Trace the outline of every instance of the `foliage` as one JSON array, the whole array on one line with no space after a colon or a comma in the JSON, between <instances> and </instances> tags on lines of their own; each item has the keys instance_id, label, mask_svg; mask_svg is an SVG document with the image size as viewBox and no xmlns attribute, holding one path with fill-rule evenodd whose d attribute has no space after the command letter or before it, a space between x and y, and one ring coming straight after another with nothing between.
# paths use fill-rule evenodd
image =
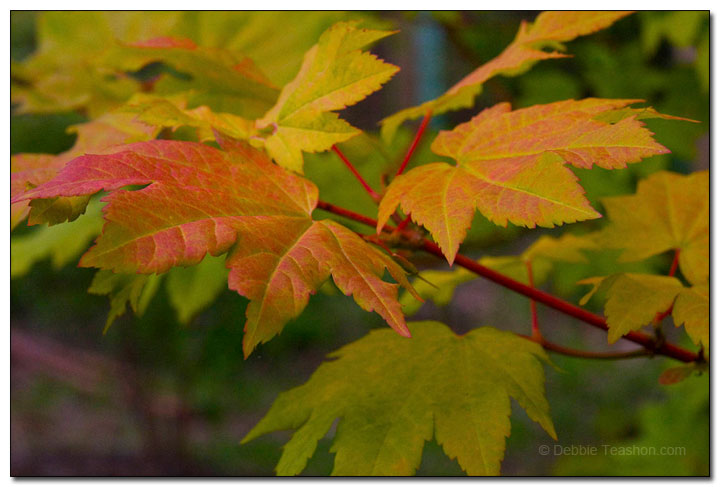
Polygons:
<instances>
[{"instance_id":1,"label":"foliage","mask_svg":"<svg viewBox=\"0 0 720 487\"><path fill-rule=\"evenodd\" d=\"M99 269L88 292L109 296L111 307L105 330L129 307L140 317L163 283L180 322L186 322L216 300L224 284L248 300L242 347L245 357L298 317L329 279L364 310L376 312L394 331L378 330L330 355L335 361L321 365L306 384L281 395L244 441L279 429L296 429L277 466L278 474L300 474L336 418L340 418L331 451L336 453L333 473L341 475L412 475L419 467L424 443L433 439L470 475L498 475L509 433L510 396L555 439L544 383L545 350L594 359L592 352L573 351L550 342L539 330L536 301L606 330L610 344L625 336L651 352L703 365L709 350L709 180L707 170L686 175L661 170L641 180L635 193L601 198L607 224L587 223L576 233L539 237L518 256L488 256L475 261L459 253L479 212L487 226L551 227L602 218L594 192L598 171L634 174L627 166L671 151L656 141L646 122L692 125L693 120L661 113L635 99L591 98L544 102L514 109L506 102L496 103L433 138L429 152L416 148L432 116L474 106L483 88L493 77L522 75L540 60L563 59L564 42L599 31L627 16L628 12L545 12L531 24L523 22L513 42L497 57L480 66L439 97L381 120L382 138L364 132L344 119L347 109L377 91L400 70L369 52L367 47L395 33L375 24L366 28L342 14L306 15L313 21L287 36L260 36L272 15L234 13L235 25L213 13L156 13L148 25L138 13L85 12L77 16L56 12L41 16L38 52L13 67L12 95L20 112L82 110L91 120L76 126L75 146L60 154L14 154L11 169L11 226L49 224L37 232L13 237L13 276L21 276L46 255L59 267L80 252L90 238L100 234L79 265ZM530 337L486 326L459 337L441 322L405 322L425 298L441 306L451 302L456 287L473 279L477 273L531 298L532 326ZM595 292L606 297L605 319L537 289L565 264L595 287L581 303L586 305ZM350 210L324 200L341 176L328 166L338 162L314 153L333 151L379 206ZM620 263L646 260L673 251L672 270L635 272L617 268L612 252ZM665 342L661 322L668 315L701 349L696 353ZM421 117L423 122L400 164L391 157L404 133L403 122ZM445 259L455 270L417 270L420 251ZM371 186L346 156L355 150L375 164ZM652 22L643 48L650 53L668 29ZM66 26L95 23L99 39L67 34ZM610 264L599 269L592 253L604 253ZM667 373L664 383L675 382L691 374ZM425 159L405 172L414 152ZM654 336L638 331L652 322ZM455 162L431 162L435 156ZM376 234L360 232L374 226Z\"/></svg>"},{"instance_id":2,"label":"foliage","mask_svg":"<svg viewBox=\"0 0 720 487\"><path fill-rule=\"evenodd\" d=\"M286 447L277 469L279 475L294 475L301 472L319 440L324 436L336 418L341 417L332 450L336 455L334 475L412 475L418 466L424 442L435 437L451 458L457 457L460 464L470 475L491 475L499 473L505 438L510 432L510 396L518 401L532 419L538 422L552 437L556 436L544 394L544 377L541 361L548 361L547 356L539 346L512 334L489 327L478 328L463 337L455 336L444 324L436 322L417 322L412 324L413 340L404 340L385 331L376 331L329 356L338 360L323 364L306 384L280 396L266 416L242 441L248 441L261 434L276 430L300 427Z\"/></svg>"}]
</instances>

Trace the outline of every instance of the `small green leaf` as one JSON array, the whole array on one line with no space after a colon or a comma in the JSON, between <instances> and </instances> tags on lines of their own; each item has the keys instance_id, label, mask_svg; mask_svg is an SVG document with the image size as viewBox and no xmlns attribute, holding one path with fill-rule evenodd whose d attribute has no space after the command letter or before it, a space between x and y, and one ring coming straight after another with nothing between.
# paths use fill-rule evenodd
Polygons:
<instances>
[{"instance_id":1,"label":"small green leaf","mask_svg":"<svg viewBox=\"0 0 720 487\"><path fill-rule=\"evenodd\" d=\"M137 316L141 316L152 298L157 291L162 276L153 275L114 273L110 271L101 270L96 273L88 290L89 294L105 295L109 297L111 307L103 333L107 331L116 319L125 313L128 303Z\"/></svg>"}]
</instances>

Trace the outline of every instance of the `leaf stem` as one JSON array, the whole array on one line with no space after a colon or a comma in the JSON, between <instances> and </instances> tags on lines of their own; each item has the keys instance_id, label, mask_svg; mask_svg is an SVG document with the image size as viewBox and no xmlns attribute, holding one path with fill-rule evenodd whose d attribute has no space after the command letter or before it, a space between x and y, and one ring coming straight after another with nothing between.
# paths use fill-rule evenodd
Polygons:
<instances>
[{"instance_id":1,"label":"leaf stem","mask_svg":"<svg viewBox=\"0 0 720 487\"><path fill-rule=\"evenodd\" d=\"M332 149L338 156L361 184L365 190L371 197L375 202L379 202L380 197L365 180L362 176L348 159L339 149L336 145L332 145Z\"/></svg>"},{"instance_id":2,"label":"leaf stem","mask_svg":"<svg viewBox=\"0 0 720 487\"><path fill-rule=\"evenodd\" d=\"M396 174L396 177L403 173L420 141L430 120L432 117L432 112L428 110L425 114L413 140L407 152L403 161Z\"/></svg>"},{"instance_id":3,"label":"leaf stem","mask_svg":"<svg viewBox=\"0 0 720 487\"><path fill-rule=\"evenodd\" d=\"M543 291L534 288L512 279L480 264L468 257L458 253L455 260L456 264L478 275L543 304L595 327L607 331L608 327L604 318ZM664 355L685 362L692 362L704 360L703 356L667 342L658 345L655 339L651 336L641 332L633 331L622 337L639 344L658 355ZM337 215L342 216L374 228L378 225L376 220L328 203L319 201L317 207ZM420 243L420 249L441 259L445 259L441 249L434 243L424 238ZM391 233L397 228L385 224L383 231ZM407 234L412 237L416 235L403 231L403 235Z\"/></svg>"},{"instance_id":4,"label":"leaf stem","mask_svg":"<svg viewBox=\"0 0 720 487\"><path fill-rule=\"evenodd\" d=\"M674 252L674 257L668 275L671 277L673 277L678 267L679 261L680 249L675 249Z\"/></svg>"},{"instance_id":5,"label":"leaf stem","mask_svg":"<svg viewBox=\"0 0 720 487\"><path fill-rule=\"evenodd\" d=\"M396 229L397 231L401 231L405 229L409 223L411 219L411 215L409 214L408 214L405 219L400 222L397 226Z\"/></svg>"}]
</instances>

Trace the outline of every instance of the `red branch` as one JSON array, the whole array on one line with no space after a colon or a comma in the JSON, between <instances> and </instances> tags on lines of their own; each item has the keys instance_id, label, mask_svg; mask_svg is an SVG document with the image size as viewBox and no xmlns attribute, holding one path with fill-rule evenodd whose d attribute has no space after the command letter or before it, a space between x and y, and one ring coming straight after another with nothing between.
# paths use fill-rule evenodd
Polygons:
<instances>
[{"instance_id":1,"label":"red branch","mask_svg":"<svg viewBox=\"0 0 720 487\"><path fill-rule=\"evenodd\" d=\"M361 184L366 191L372 198L375 201L379 201L380 197L364 179L354 166L340 150L333 144L332 149L339 157L353 174Z\"/></svg>"},{"instance_id":2,"label":"red branch","mask_svg":"<svg viewBox=\"0 0 720 487\"><path fill-rule=\"evenodd\" d=\"M365 216L338 206L322 201L318 201L317 208L336 214L369 226L375 228L377 225L377 220ZM396 228L386 225L382 229L387 232L391 232Z\"/></svg>"},{"instance_id":3,"label":"red branch","mask_svg":"<svg viewBox=\"0 0 720 487\"><path fill-rule=\"evenodd\" d=\"M432 116L432 111L427 111L424 116L413 141L412 142L407 152L403 161L396 174L397 177L402 174L409 162Z\"/></svg>"},{"instance_id":4,"label":"red branch","mask_svg":"<svg viewBox=\"0 0 720 487\"><path fill-rule=\"evenodd\" d=\"M530 304L532 320L532 336L533 338L542 340L542 336L539 327L539 323L537 313L537 308L535 300L530 299ZM527 260L526 265L528 273L528 280L530 288L534 288L534 282L532 268L532 263Z\"/></svg>"},{"instance_id":5,"label":"red branch","mask_svg":"<svg viewBox=\"0 0 720 487\"><path fill-rule=\"evenodd\" d=\"M497 272L480 264L466 256L458 254L455 260L456 264L478 275L509 289L600 329L607 331L608 327L604 318L543 291L533 288ZM653 337L644 333L633 331L622 337L639 344L656 354L663 355L685 362L691 362L702 360L702 356L670 343L664 343L658 344ZM377 221L373 219L325 202L318 202L318 208L349 218L372 227L376 227ZM436 244L424 238L421 244L422 250L444 260L445 256ZM396 228L386 225L382 229L387 232L392 232Z\"/></svg>"},{"instance_id":6,"label":"red branch","mask_svg":"<svg viewBox=\"0 0 720 487\"><path fill-rule=\"evenodd\" d=\"M405 219L400 222L397 227L397 231L401 231L405 229L409 223L411 219L411 215L409 214L408 214Z\"/></svg>"}]
</instances>

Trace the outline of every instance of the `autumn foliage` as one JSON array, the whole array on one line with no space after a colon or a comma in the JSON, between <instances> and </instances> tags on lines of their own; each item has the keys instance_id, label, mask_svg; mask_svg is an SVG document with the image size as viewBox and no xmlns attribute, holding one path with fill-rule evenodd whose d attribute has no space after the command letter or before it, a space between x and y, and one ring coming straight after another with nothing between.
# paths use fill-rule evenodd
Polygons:
<instances>
[{"instance_id":1,"label":"autumn foliage","mask_svg":"<svg viewBox=\"0 0 720 487\"><path fill-rule=\"evenodd\" d=\"M702 370L709 352L709 172L685 175L661 171L640 182L635 194L603 199L601 209L590 203L575 171L598 167L616 172L668 151L643 122L653 117L693 124L681 114L664 115L634 99L585 98L517 108L506 102L484 108L474 106L483 84L492 77L521 75L539 61L567 57L563 43L605 28L627 16L627 12L547 12L520 26L515 40L499 55L469 74L441 96L381 120L382 143L390 144L405 121L424 118L415 142L421 138L432 116L473 106L477 113L470 119L436 135L429 148L439 159L414 160L413 145L400 169L384 188L370 188L342 152L342 143L363 133L342 118L341 111L380 89L401 69L371 54L369 46L396 32L364 28L356 21L338 22L326 30L289 74L220 46L204 47L165 28L128 37L74 70L65 98L57 96L59 83L36 59L52 55L52 45L17 69L31 83L13 88L13 97L25 110L82 107L92 120L76 127L78 138L73 149L58 155L20 153L12 158L12 224L78 226L81 247L97 235L78 265L99 269L90 291L112 298L106 329L128 306L140 313L164 278L169 289L186 289L200 273L213 276L211 289L197 290L198 304L178 304L185 320L211 303L224 285L249 300L244 321L243 356L279 334L328 280L364 310L379 314L393 330L377 330L333 353L305 385L281 394L268 413L243 441L277 430L295 429L277 467L278 475L298 475L336 419L340 418L332 447L337 475L414 475L426 441L434 439L470 475L499 475L510 425L511 397L552 437L556 438L544 384L548 352L574 353L544 339L536 320L527 336L484 326L458 337L442 322L405 322L425 300L448 304L455 288L479 274L588 323L607 330L609 344L624 337L641 345L637 355L663 354ZM620 261L638 261L670 251L676 258L669 275L637 274L589 275L577 284L593 286L581 306L596 292L605 299L604 318L535 288L548 279L557 263L587 263L586 250L618 249ZM471 260L460 253L476 213L498 226L553 227L594 219L606 221L597 232L540 238L520 255ZM376 220L325 201L315 182L304 176L304 154L336 151L378 204ZM698 346L690 351L640 330L648 324L658 327L666 315ZM185 74L179 78L165 73L146 80L103 74L135 72L155 62ZM423 251L446 261L439 269L418 271L411 260ZM347 218L367 227L363 234L346 225ZM85 69L86 83L76 76Z\"/></svg>"}]
</instances>

